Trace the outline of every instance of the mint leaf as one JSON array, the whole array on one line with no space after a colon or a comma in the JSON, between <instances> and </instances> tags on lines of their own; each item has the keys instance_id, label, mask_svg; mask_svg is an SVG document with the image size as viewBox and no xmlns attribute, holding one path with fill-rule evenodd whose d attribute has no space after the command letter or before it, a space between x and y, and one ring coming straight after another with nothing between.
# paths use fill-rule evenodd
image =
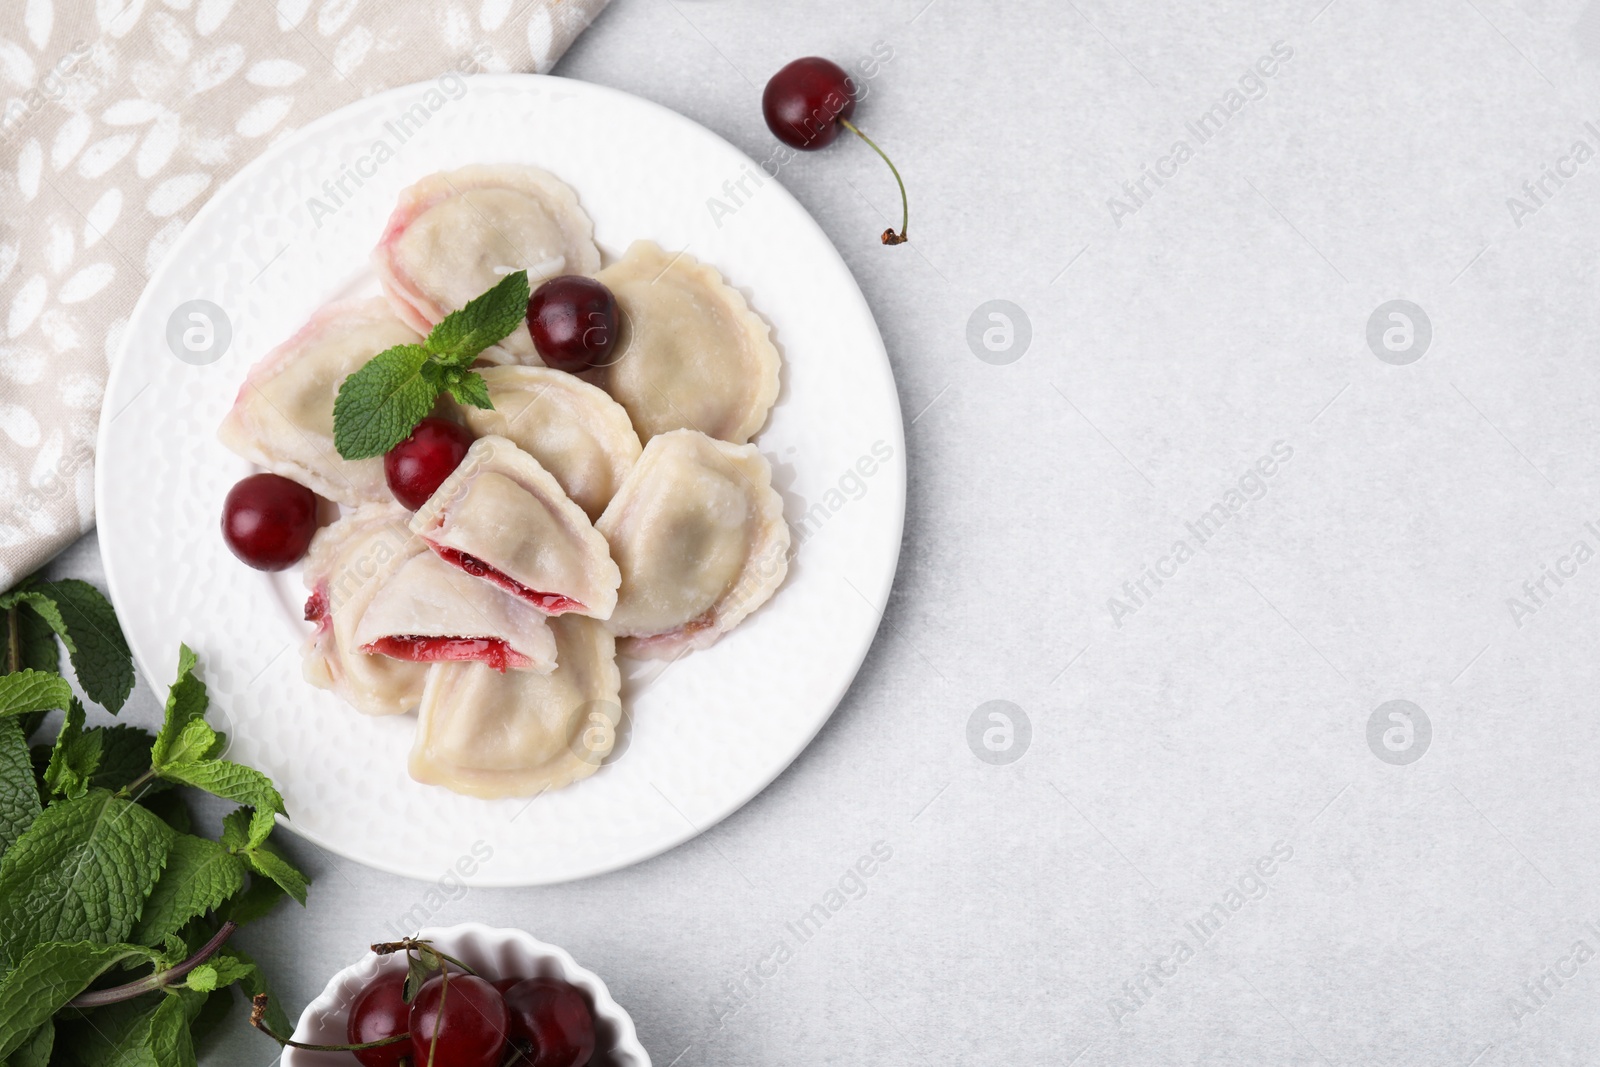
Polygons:
<instances>
[{"instance_id":1,"label":"mint leaf","mask_svg":"<svg viewBox=\"0 0 1600 1067\"><path fill-rule=\"evenodd\" d=\"M46 597L55 605L62 627L58 631L68 649L79 684L90 699L114 713L121 709L134 685L133 657L111 605L95 587L76 578L30 586L30 605L38 607L32 596Z\"/></svg>"},{"instance_id":2,"label":"mint leaf","mask_svg":"<svg viewBox=\"0 0 1600 1067\"><path fill-rule=\"evenodd\" d=\"M245 855L253 871L267 877L303 906L306 902L307 881L304 875L291 865L269 845L262 844L244 851Z\"/></svg>"},{"instance_id":3,"label":"mint leaf","mask_svg":"<svg viewBox=\"0 0 1600 1067\"><path fill-rule=\"evenodd\" d=\"M178 834L173 840L166 867L145 904L132 938L141 943L154 944L177 932L192 919L216 909L244 886L246 862L217 842L187 834Z\"/></svg>"},{"instance_id":4,"label":"mint leaf","mask_svg":"<svg viewBox=\"0 0 1600 1067\"><path fill-rule=\"evenodd\" d=\"M72 799L80 798L88 792L90 779L99 766L102 756L103 735L98 731L84 732L85 712L82 704L73 698L63 723L43 777L46 785L54 792Z\"/></svg>"},{"instance_id":5,"label":"mint leaf","mask_svg":"<svg viewBox=\"0 0 1600 1067\"><path fill-rule=\"evenodd\" d=\"M380 456L406 437L419 421L431 411L438 390L423 377L422 368L428 358L428 351L422 344L398 345L377 355L341 383L334 405L335 446L341 457L351 460Z\"/></svg>"},{"instance_id":6,"label":"mint leaf","mask_svg":"<svg viewBox=\"0 0 1600 1067\"><path fill-rule=\"evenodd\" d=\"M24 669L18 672L0 676L0 716L25 714L37 711L68 709L73 699L71 685L58 675L35 670Z\"/></svg>"},{"instance_id":7,"label":"mint leaf","mask_svg":"<svg viewBox=\"0 0 1600 1067\"><path fill-rule=\"evenodd\" d=\"M0 857L16 841L41 812L40 798L26 742L15 718L0 719Z\"/></svg>"},{"instance_id":8,"label":"mint leaf","mask_svg":"<svg viewBox=\"0 0 1600 1067\"><path fill-rule=\"evenodd\" d=\"M171 749L191 722L202 719L208 706L208 695L204 684L194 672L197 662L196 654L186 645L180 645L178 674L170 689L167 697L163 724L152 746L151 759L152 765L158 768L171 758Z\"/></svg>"},{"instance_id":9,"label":"mint leaf","mask_svg":"<svg viewBox=\"0 0 1600 1067\"><path fill-rule=\"evenodd\" d=\"M132 957L148 958L148 951L134 945L52 942L38 945L26 954L0 982L0 1058L10 1056L60 1009L110 967Z\"/></svg>"},{"instance_id":10,"label":"mint leaf","mask_svg":"<svg viewBox=\"0 0 1600 1067\"><path fill-rule=\"evenodd\" d=\"M208 993L227 986L251 975L256 969L254 964L248 964L236 959L219 955L189 973L185 984L191 989L200 992Z\"/></svg>"},{"instance_id":11,"label":"mint leaf","mask_svg":"<svg viewBox=\"0 0 1600 1067\"><path fill-rule=\"evenodd\" d=\"M253 877L249 887L228 901L226 908L220 915L240 925L244 925L266 916L287 896L283 888L267 877Z\"/></svg>"},{"instance_id":12,"label":"mint leaf","mask_svg":"<svg viewBox=\"0 0 1600 1067\"><path fill-rule=\"evenodd\" d=\"M204 760L170 765L159 769L158 773L166 779L199 788L215 795L250 806L254 810L245 848L253 848L267 839L275 824L275 815L284 811L282 799L267 776L251 767L223 760Z\"/></svg>"},{"instance_id":13,"label":"mint leaf","mask_svg":"<svg viewBox=\"0 0 1600 1067\"><path fill-rule=\"evenodd\" d=\"M502 278L495 286L467 303L462 309L451 312L433 328L426 341L426 349L444 366L467 367L482 350L509 335L526 318L530 293L526 270L519 270Z\"/></svg>"},{"instance_id":14,"label":"mint leaf","mask_svg":"<svg viewBox=\"0 0 1600 1067\"><path fill-rule=\"evenodd\" d=\"M47 621L24 603L16 605L16 618L21 656L19 667L55 673L59 673L60 663L60 648L57 643L55 631Z\"/></svg>"},{"instance_id":15,"label":"mint leaf","mask_svg":"<svg viewBox=\"0 0 1600 1067\"><path fill-rule=\"evenodd\" d=\"M47 1021L22 1042L7 1062L7 1067L48 1067L54 1046L55 1028L53 1022Z\"/></svg>"},{"instance_id":16,"label":"mint leaf","mask_svg":"<svg viewBox=\"0 0 1600 1067\"><path fill-rule=\"evenodd\" d=\"M152 1064L161 1067L194 1067L196 1059L189 1030L189 1021L183 1001L176 995L163 996L161 1003L150 1017L149 1024L144 1036L144 1047Z\"/></svg>"},{"instance_id":17,"label":"mint leaf","mask_svg":"<svg viewBox=\"0 0 1600 1067\"><path fill-rule=\"evenodd\" d=\"M486 410L493 410L493 405L485 379L479 373L470 371L465 373L446 387L452 398L460 404L471 406Z\"/></svg>"},{"instance_id":18,"label":"mint leaf","mask_svg":"<svg viewBox=\"0 0 1600 1067\"><path fill-rule=\"evenodd\" d=\"M107 727L100 727L90 732L101 734L101 760L90 781L90 787L116 790L128 785L140 777L151 768L151 756L154 737L148 731L127 725L118 724ZM141 798L154 788L162 788L162 783L152 780L140 789Z\"/></svg>"},{"instance_id":19,"label":"mint leaf","mask_svg":"<svg viewBox=\"0 0 1600 1067\"><path fill-rule=\"evenodd\" d=\"M0 953L13 962L34 946L45 942L89 940L110 943L126 939L165 863L173 832L151 812L99 789L75 800L59 800L47 806L0 860Z\"/></svg>"}]
</instances>

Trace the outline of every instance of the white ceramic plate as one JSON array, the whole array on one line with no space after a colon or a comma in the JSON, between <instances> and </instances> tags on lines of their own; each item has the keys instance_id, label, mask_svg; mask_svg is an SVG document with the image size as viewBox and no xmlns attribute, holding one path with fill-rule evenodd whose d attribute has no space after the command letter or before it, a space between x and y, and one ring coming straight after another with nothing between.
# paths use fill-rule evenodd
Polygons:
<instances>
[{"instance_id":1,"label":"white ceramic plate","mask_svg":"<svg viewBox=\"0 0 1600 1067\"><path fill-rule=\"evenodd\" d=\"M452 927L423 929L415 936L430 941L436 949L466 964L489 981L515 976L559 978L585 991L595 1012L597 1047L590 1067L650 1067L651 1060L637 1037L631 1017L617 1004L602 981L593 973L577 964L570 954L517 929L494 929L481 924L465 924ZM403 955L380 956L371 953L332 976L321 995L304 1009L291 1038L309 1044L339 1044L347 1041L346 1028L350 1006L372 978L383 972L404 970ZM355 1058L349 1053L312 1052L285 1047L281 1067L352 1067Z\"/></svg>"},{"instance_id":2,"label":"white ceramic plate","mask_svg":"<svg viewBox=\"0 0 1600 1067\"><path fill-rule=\"evenodd\" d=\"M475 75L455 98L432 82L365 98L279 141L220 190L186 229L134 308L111 373L100 429L97 480L100 539L112 596L141 668L158 686L170 681L180 640L195 648L213 698L213 718L231 733L231 757L269 772L284 794L291 828L312 841L375 868L435 880L476 850L475 885L540 885L609 871L665 851L728 816L777 776L820 729L850 683L874 636L897 563L905 496L904 436L892 375L872 316L845 265L809 215L749 158L690 120L641 99L586 83L529 75ZM217 531L226 490L253 469L217 443L214 433L251 363L332 298L375 289L366 261L400 189L438 168L508 161L543 165L572 184L592 218L607 262L641 236L715 264L769 322L784 360L781 398L757 444L772 463L798 548L785 584L772 601L714 648L685 657L659 676L624 660L626 724L613 758L593 778L535 801L478 801L412 782L405 769L416 717L368 719L300 678L303 590L297 570L263 576L233 559ZM218 360L200 366L178 358L168 341L170 320L185 328L193 300L211 301L225 315L232 340Z\"/></svg>"}]
</instances>

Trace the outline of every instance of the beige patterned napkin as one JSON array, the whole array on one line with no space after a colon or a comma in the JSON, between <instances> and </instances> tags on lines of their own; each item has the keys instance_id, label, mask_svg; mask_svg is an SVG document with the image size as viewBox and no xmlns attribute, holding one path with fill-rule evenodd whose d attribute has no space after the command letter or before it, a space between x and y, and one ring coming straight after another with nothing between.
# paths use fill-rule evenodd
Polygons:
<instances>
[{"instance_id":1,"label":"beige patterned napkin","mask_svg":"<svg viewBox=\"0 0 1600 1067\"><path fill-rule=\"evenodd\" d=\"M0 0L0 345L0 591L31 572L93 525L93 446L109 358L147 277L196 211L225 180L275 138L356 98L446 72L547 70L606 4L604 0L70 0Z\"/></svg>"}]
</instances>

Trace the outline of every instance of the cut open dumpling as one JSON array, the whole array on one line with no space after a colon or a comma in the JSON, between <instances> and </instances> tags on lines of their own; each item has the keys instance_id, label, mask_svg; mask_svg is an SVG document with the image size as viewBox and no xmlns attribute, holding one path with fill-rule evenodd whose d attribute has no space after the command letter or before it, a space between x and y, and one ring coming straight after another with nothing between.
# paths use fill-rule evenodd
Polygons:
<instances>
[{"instance_id":1,"label":"cut open dumpling","mask_svg":"<svg viewBox=\"0 0 1600 1067\"><path fill-rule=\"evenodd\" d=\"M317 627L303 649L303 672L308 683L333 691L361 712L371 715L401 714L418 706L427 670L425 665L362 652L355 633L374 598L398 569L427 548L407 529L408 512L393 503L368 505L347 514L315 535L306 559L303 578L310 593L304 616Z\"/></svg>"},{"instance_id":2,"label":"cut open dumpling","mask_svg":"<svg viewBox=\"0 0 1600 1067\"><path fill-rule=\"evenodd\" d=\"M533 458L505 438L491 435L475 440L461 464L412 518L411 527L444 561L524 599L548 615L575 613L605 619L615 606L620 575L605 542L580 507L568 497L554 477Z\"/></svg>"},{"instance_id":3,"label":"cut open dumpling","mask_svg":"<svg viewBox=\"0 0 1600 1067\"><path fill-rule=\"evenodd\" d=\"M767 326L738 291L725 283L717 270L684 253L670 254L651 241L634 241L622 259L596 276L611 290L624 314L619 346L599 376L604 387L628 412L641 439L680 428L694 429L719 439L741 445L762 428L778 395L780 359Z\"/></svg>"},{"instance_id":4,"label":"cut open dumpling","mask_svg":"<svg viewBox=\"0 0 1600 1067\"><path fill-rule=\"evenodd\" d=\"M601 264L591 222L571 188L550 173L530 165L473 165L428 176L403 190L373 256L374 269L397 314L422 334L517 269L527 269L530 285L560 274L592 274ZM489 362L539 362L525 322L510 335L479 357Z\"/></svg>"},{"instance_id":5,"label":"cut open dumpling","mask_svg":"<svg viewBox=\"0 0 1600 1067\"><path fill-rule=\"evenodd\" d=\"M611 751L621 718L620 683L613 638L600 623L580 616L569 615L549 620L558 648L558 667L550 675L518 670L501 674L480 663L442 663L431 667L409 764L412 778L468 795L487 798L537 795L593 774Z\"/></svg>"},{"instance_id":6,"label":"cut open dumpling","mask_svg":"<svg viewBox=\"0 0 1600 1067\"><path fill-rule=\"evenodd\" d=\"M418 662L480 661L502 672L509 668L547 673L555 667L556 647L543 613L526 602L445 562L432 552L420 551L393 572L362 615L353 635L360 651Z\"/></svg>"},{"instance_id":7,"label":"cut open dumpling","mask_svg":"<svg viewBox=\"0 0 1600 1067\"><path fill-rule=\"evenodd\" d=\"M477 435L497 435L509 439L543 466L592 520L599 516L640 454L641 446L626 411L602 390L566 372L541 367L505 366L487 368L482 372L494 409L461 408L469 428Z\"/></svg>"},{"instance_id":8,"label":"cut open dumpling","mask_svg":"<svg viewBox=\"0 0 1600 1067\"><path fill-rule=\"evenodd\" d=\"M333 406L340 384L375 355L394 345L421 341L417 332L398 319L384 299L374 298L337 302L323 307L291 338L268 353L252 367L218 433L222 442L238 455L304 485L323 496L344 504L389 500L381 457L352 461L341 458L334 445Z\"/></svg>"},{"instance_id":9,"label":"cut open dumpling","mask_svg":"<svg viewBox=\"0 0 1600 1067\"><path fill-rule=\"evenodd\" d=\"M624 654L649 658L669 658L710 645L772 596L786 574L790 532L782 517L782 500L771 486L771 467L754 445L735 446L686 429L655 436L595 527L607 538L622 577L617 604L606 626L615 634L629 639L622 644Z\"/></svg>"}]
</instances>

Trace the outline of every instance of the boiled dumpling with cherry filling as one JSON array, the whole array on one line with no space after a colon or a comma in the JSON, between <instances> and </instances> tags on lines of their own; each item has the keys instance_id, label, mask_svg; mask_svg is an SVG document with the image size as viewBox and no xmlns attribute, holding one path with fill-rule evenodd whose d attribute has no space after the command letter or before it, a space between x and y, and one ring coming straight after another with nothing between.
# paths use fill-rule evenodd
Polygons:
<instances>
[{"instance_id":1,"label":"boiled dumpling with cherry filling","mask_svg":"<svg viewBox=\"0 0 1600 1067\"><path fill-rule=\"evenodd\" d=\"M604 539L546 469L506 438L490 435L475 440L461 463L414 515L410 527L446 562L514 594L550 616L571 612L602 619L609 617L615 605L620 576Z\"/></svg>"},{"instance_id":2,"label":"boiled dumpling with cherry filling","mask_svg":"<svg viewBox=\"0 0 1600 1067\"><path fill-rule=\"evenodd\" d=\"M428 666L361 651L356 632L371 603L395 572L426 548L407 528L408 512L392 503L363 506L316 533L306 558L303 581L311 592L304 615L316 627L303 650L303 672L308 683L332 691L366 715L400 715L419 705Z\"/></svg>"},{"instance_id":3,"label":"boiled dumpling with cherry filling","mask_svg":"<svg viewBox=\"0 0 1600 1067\"><path fill-rule=\"evenodd\" d=\"M597 274L621 306L623 325L611 363L598 373L601 384L628 412L641 439L648 442L654 435L686 427L734 444L743 444L762 428L778 395L780 357L769 336L770 330L737 290L727 285L717 271L685 253L669 254L651 241L635 241L621 260Z\"/></svg>"},{"instance_id":4,"label":"boiled dumpling with cherry filling","mask_svg":"<svg viewBox=\"0 0 1600 1067\"><path fill-rule=\"evenodd\" d=\"M489 434L505 437L536 459L592 520L600 515L642 450L626 411L604 391L565 372L542 367L499 366L482 371L494 409L490 410L467 406L461 409L469 428L478 436Z\"/></svg>"},{"instance_id":5,"label":"boiled dumpling with cherry filling","mask_svg":"<svg viewBox=\"0 0 1600 1067\"><path fill-rule=\"evenodd\" d=\"M530 285L560 274L592 274L601 264L593 238L593 224L570 187L550 173L535 167L508 164L471 166L428 176L403 190L372 259L375 272L397 314L421 334L516 270L527 269ZM486 361L539 363L526 322L478 357Z\"/></svg>"},{"instance_id":6,"label":"boiled dumpling with cherry filling","mask_svg":"<svg viewBox=\"0 0 1600 1067\"><path fill-rule=\"evenodd\" d=\"M355 628L355 640L360 651L418 662L479 660L502 672L509 668L547 673L555 667L556 647L544 614L524 600L451 566L432 552L422 550L400 566L373 599Z\"/></svg>"},{"instance_id":7,"label":"boiled dumpling with cherry filling","mask_svg":"<svg viewBox=\"0 0 1600 1067\"><path fill-rule=\"evenodd\" d=\"M431 667L409 764L413 779L481 798L531 796L562 787L594 773L612 749L621 717L620 682L613 638L599 622L580 616L567 615L549 620L557 643L558 666L550 675L518 670L501 674L480 663L442 663Z\"/></svg>"},{"instance_id":8,"label":"boiled dumpling with cherry filling","mask_svg":"<svg viewBox=\"0 0 1600 1067\"><path fill-rule=\"evenodd\" d=\"M385 483L382 457L351 461L341 457L334 446L333 413L335 397L342 382L376 354L395 345L420 342L419 334L398 319L384 300L375 298L332 303L319 310L294 336L268 353L252 367L217 435L225 445L241 457L306 486L324 497L349 505L391 499Z\"/></svg>"},{"instance_id":9,"label":"boiled dumpling with cherry filling","mask_svg":"<svg viewBox=\"0 0 1600 1067\"><path fill-rule=\"evenodd\" d=\"M607 539L623 576L616 606L606 626L623 641L623 654L649 658L673 658L690 650L708 647L772 596L786 575L790 532L783 519L781 499L771 485L771 467L754 445L734 446L691 430L677 430L653 437L596 527Z\"/></svg>"}]
</instances>

